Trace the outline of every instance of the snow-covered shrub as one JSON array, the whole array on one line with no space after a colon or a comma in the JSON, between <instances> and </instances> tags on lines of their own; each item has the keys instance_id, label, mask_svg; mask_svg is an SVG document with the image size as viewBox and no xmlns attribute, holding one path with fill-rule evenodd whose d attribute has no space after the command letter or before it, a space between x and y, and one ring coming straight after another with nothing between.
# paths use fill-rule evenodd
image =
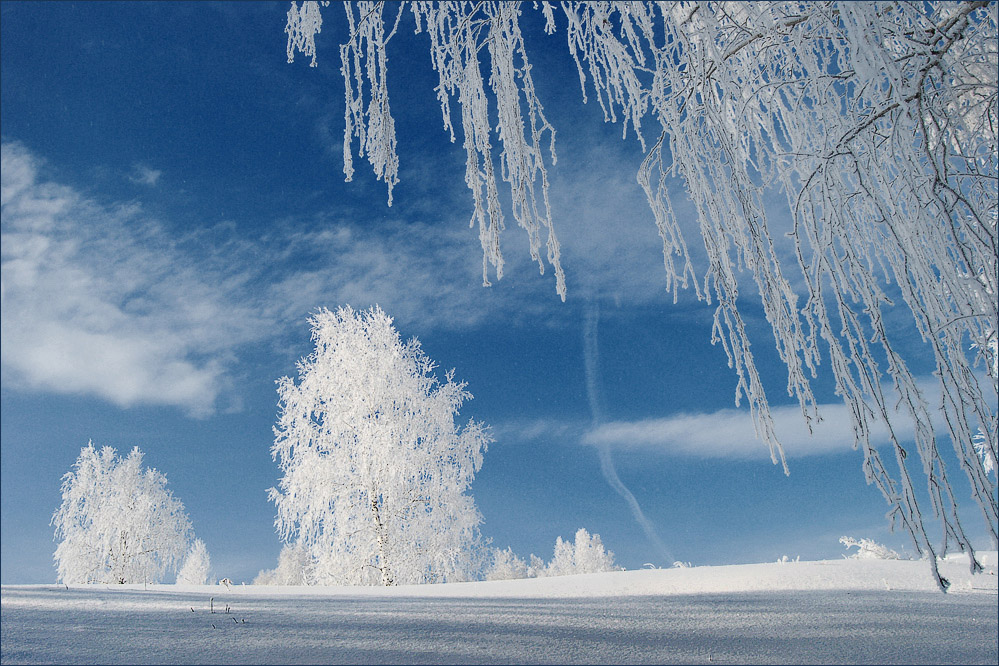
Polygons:
<instances>
[{"instance_id":1,"label":"snow-covered shrub","mask_svg":"<svg viewBox=\"0 0 999 666\"><path fill-rule=\"evenodd\" d=\"M263 569L255 576L250 585L276 585L274 577L276 569Z\"/></svg>"},{"instance_id":2,"label":"snow-covered shrub","mask_svg":"<svg viewBox=\"0 0 999 666\"><path fill-rule=\"evenodd\" d=\"M202 585L209 584L210 557L204 542L200 539L195 539L177 575L177 585Z\"/></svg>"},{"instance_id":3,"label":"snow-covered shrub","mask_svg":"<svg viewBox=\"0 0 999 666\"><path fill-rule=\"evenodd\" d=\"M280 585L285 586L309 584L313 565L311 557L307 548L299 544L292 543L284 546L279 555L278 564L275 569L260 571L252 582L253 585Z\"/></svg>"},{"instance_id":4,"label":"snow-covered shrub","mask_svg":"<svg viewBox=\"0 0 999 666\"><path fill-rule=\"evenodd\" d=\"M620 570L614 563L613 553L605 550L599 535L595 534L591 536L585 529L581 528L577 531L574 542L567 542L558 537L555 544L553 558L546 568L546 576L556 576L613 571Z\"/></svg>"},{"instance_id":5,"label":"snow-covered shrub","mask_svg":"<svg viewBox=\"0 0 999 666\"><path fill-rule=\"evenodd\" d=\"M479 523L482 519L468 491L490 438L486 426L471 420L462 428L454 424L459 407L472 396L450 371L444 374L443 383L434 373L435 363L424 353L416 337L403 343L390 318L377 306L361 313L344 306L333 312L323 308L310 318L315 351L298 363L298 383L286 376L278 381L280 411L272 453L283 473L278 488L269 492L277 508L276 524L285 542L294 541L309 551L312 567L307 583L326 585L394 585L468 580L481 572Z\"/></svg>"},{"instance_id":6,"label":"snow-covered shrub","mask_svg":"<svg viewBox=\"0 0 999 666\"><path fill-rule=\"evenodd\" d=\"M513 553L512 549L508 547L507 549L501 550L495 548L491 549L492 562L486 571L485 579L489 581L498 580L520 579L529 577L529 570L527 565L522 558Z\"/></svg>"},{"instance_id":7,"label":"snow-covered shrub","mask_svg":"<svg viewBox=\"0 0 999 666\"><path fill-rule=\"evenodd\" d=\"M584 529L579 529L575 535L574 550L574 558L576 573L593 573L609 571L616 571L621 569L614 562L613 552L606 550L599 535L595 534L591 535Z\"/></svg>"},{"instance_id":8,"label":"snow-covered shrub","mask_svg":"<svg viewBox=\"0 0 999 666\"><path fill-rule=\"evenodd\" d=\"M538 578L545 577L549 575L546 564L543 559L537 556L532 553L529 558L528 575L529 578Z\"/></svg>"},{"instance_id":9,"label":"snow-covered shrub","mask_svg":"<svg viewBox=\"0 0 999 666\"><path fill-rule=\"evenodd\" d=\"M166 487L166 477L156 470L142 467L143 455L137 446L123 460L112 447L104 447L98 451L91 442L81 451L72 471L63 476L62 503L52 517L56 538L62 537L55 554L59 581L69 584L94 583L158 583L166 573L175 571L188 549L191 525L183 505Z\"/></svg>"},{"instance_id":10,"label":"snow-covered shrub","mask_svg":"<svg viewBox=\"0 0 999 666\"><path fill-rule=\"evenodd\" d=\"M547 564L547 575L552 576L570 575L576 573L575 567L573 543L569 542L563 541L561 537L557 537L552 560Z\"/></svg>"},{"instance_id":11,"label":"snow-covered shrub","mask_svg":"<svg viewBox=\"0 0 999 666\"><path fill-rule=\"evenodd\" d=\"M849 556L853 559L872 559L895 560L903 559L898 553L881 544L879 544L870 539L862 538L859 541L850 537L843 536L839 541L848 549L852 547L857 547L858 551Z\"/></svg>"}]
</instances>

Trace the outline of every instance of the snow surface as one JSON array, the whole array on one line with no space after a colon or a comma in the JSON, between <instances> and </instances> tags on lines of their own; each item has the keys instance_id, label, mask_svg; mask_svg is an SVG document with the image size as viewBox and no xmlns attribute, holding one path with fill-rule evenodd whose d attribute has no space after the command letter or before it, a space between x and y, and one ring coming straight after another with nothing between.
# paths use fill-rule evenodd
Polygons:
<instances>
[{"instance_id":1,"label":"snow surface","mask_svg":"<svg viewBox=\"0 0 999 666\"><path fill-rule=\"evenodd\" d=\"M935 589L925 562L851 559L618 572L536 579L417 586L317 588L249 586L64 586L48 585L2 587L2 663L804 663L999 663L997 557L995 552L979 553L986 572L971 576L965 556L951 557L941 563L941 573L953 583L946 596Z\"/></svg>"}]
</instances>

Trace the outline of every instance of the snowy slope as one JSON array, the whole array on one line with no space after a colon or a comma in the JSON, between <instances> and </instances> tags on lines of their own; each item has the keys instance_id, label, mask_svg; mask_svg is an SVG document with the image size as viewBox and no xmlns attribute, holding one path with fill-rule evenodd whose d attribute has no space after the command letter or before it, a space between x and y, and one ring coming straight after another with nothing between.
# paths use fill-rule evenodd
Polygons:
<instances>
[{"instance_id":1,"label":"snowy slope","mask_svg":"<svg viewBox=\"0 0 999 666\"><path fill-rule=\"evenodd\" d=\"M996 553L981 553L986 572L971 576L965 558L950 558L941 564L941 572L953 582L947 596L936 591L924 562L845 560L635 571L541 579L388 588L310 588L157 586L144 590L142 586L7 586L2 589L2 663L829 663L998 663Z\"/></svg>"}]
</instances>

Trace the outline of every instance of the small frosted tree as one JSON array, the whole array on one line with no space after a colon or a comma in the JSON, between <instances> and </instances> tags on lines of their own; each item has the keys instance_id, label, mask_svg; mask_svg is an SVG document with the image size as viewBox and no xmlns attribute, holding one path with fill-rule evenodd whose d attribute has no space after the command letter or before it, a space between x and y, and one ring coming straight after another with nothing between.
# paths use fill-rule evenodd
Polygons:
<instances>
[{"instance_id":1,"label":"small frosted tree","mask_svg":"<svg viewBox=\"0 0 999 666\"><path fill-rule=\"evenodd\" d=\"M691 288L697 297L715 305L712 341L721 343L737 376L736 403L744 398L773 461L788 469L750 341L745 293L755 291L787 372L786 393L797 401L809 429L821 417L811 383L824 361L849 412L867 483L876 485L890 505L889 518L907 531L945 589L910 466L925 476L928 502L942 534L941 553L952 544L969 552L972 571L980 568L961 522L939 435L947 435L995 546L999 541L997 482L987 469L997 458L995 343L999 322L999 216L999 98L996 93L998 15L996 2L548 2L534 3L550 36L562 27L584 99L595 97L607 122L622 122L646 152L636 172L661 239L668 290ZM546 257L563 301L566 287L549 198L548 168L555 163L554 132L536 90L524 32L527 2L343 2L346 38L339 50L345 89L344 174L351 180L355 150L388 186L389 205L399 172L396 131L388 95L388 46L407 8L428 42L444 130L453 143L459 118L467 164L465 175L482 249L483 282L503 276L501 191L507 189L514 219L528 234L531 257L544 273ZM315 37L323 23L319 3L292 3L286 26L289 62L299 50L316 65ZM942 429L912 369L928 359L935 365ZM682 186L697 212L691 225L676 214L674 198ZM892 446L884 458L870 435L880 424L888 426ZM706 260L699 268L688 248L691 238L703 243ZM899 418L912 422L914 446L897 436ZM923 344L912 344L904 321L916 329Z\"/></svg>"},{"instance_id":2,"label":"small frosted tree","mask_svg":"<svg viewBox=\"0 0 999 666\"><path fill-rule=\"evenodd\" d=\"M184 585L203 585L210 584L209 578L210 568L210 557L204 542L200 539L195 539L190 548L177 576L177 584Z\"/></svg>"},{"instance_id":3,"label":"small frosted tree","mask_svg":"<svg viewBox=\"0 0 999 666\"><path fill-rule=\"evenodd\" d=\"M570 575L575 573L574 553L572 543L564 541L559 535L556 540L552 559L548 564L546 568L546 574L549 576L555 576Z\"/></svg>"},{"instance_id":4,"label":"small frosted tree","mask_svg":"<svg viewBox=\"0 0 999 666\"><path fill-rule=\"evenodd\" d=\"M532 553L529 557L528 573L528 577L533 578L540 578L548 576L549 574L546 564L543 559Z\"/></svg>"},{"instance_id":5,"label":"small frosted tree","mask_svg":"<svg viewBox=\"0 0 999 666\"><path fill-rule=\"evenodd\" d=\"M529 577L529 572L527 564L509 548L502 550L495 548L491 549L492 561L487 570L485 578L489 581L500 580L520 579Z\"/></svg>"},{"instance_id":6,"label":"small frosted tree","mask_svg":"<svg viewBox=\"0 0 999 666\"><path fill-rule=\"evenodd\" d=\"M192 527L182 504L166 487L166 477L156 470L142 467L143 455L137 446L124 458L120 458L112 447L96 450L91 441L81 452L72 470L62 477L62 503L52 517L56 538L62 538L54 553L59 581L69 584L94 583L158 583L167 572L174 572L187 551Z\"/></svg>"},{"instance_id":7,"label":"small frosted tree","mask_svg":"<svg viewBox=\"0 0 999 666\"><path fill-rule=\"evenodd\" d=\"M558 537L555 544L553 558L547 566L546 575L551 576L556 576L614 571L620 570L614 563L614 552L606 551L599 535L595 534L591 536L586 529L580 528L575 535L575 542L567 542Z\"/></svg>"},{"instance_id":8,"label":"small frosted tree","mask_svg":"<svg viewBox=\"0 0 999 666\"><path fill-rule=\"evenodd\" d=\"M313 564L308 549L297 543L283 545L279 555L277 567L271 570L262 570L253 581L253 585L273 585L288 586L307 585L312 578L312 572Z\"/></svg>"},{"instance_id":9,"label":"small frosted tree","mask_svg":"<svg viewBox=\"0 0 999 666\"><path fill-rule=\"evenodd\" d=\"M333 312L323 308L310 318L315 351L298 364L299 382L285 376L278 381L280 411L272 453L283 473L278 487L269 492L277 507L276 525L283 539L306 549L311 563L309 583L325 585L392 585L467 580L477 572L480 516L468 491L490 438L484 425L471 420L461 429L454 424L455 414L470 395L449 371L442 382L434 375L435 364L425 355L416 337L403 344L390 318L377 306L361 313L344 306Z\"/></svg>"}]
</instances>

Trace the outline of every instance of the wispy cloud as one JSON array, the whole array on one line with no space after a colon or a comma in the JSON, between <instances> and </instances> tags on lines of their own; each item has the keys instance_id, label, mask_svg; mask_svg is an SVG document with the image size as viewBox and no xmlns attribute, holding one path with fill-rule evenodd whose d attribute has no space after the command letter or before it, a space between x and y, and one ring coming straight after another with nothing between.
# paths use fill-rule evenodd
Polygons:
<instances>
[{"instance_id":1,"label":"wispy cloud","mask_svg":"<svg viewBox=\"0 0 999 666\"><path fill-rule=\"evenodd\" d=\"M250 234L231 223L177 233L148 216L138 204L98 203L70 187L47 181L39 175L40 160L18 143L2 145L2 300L2 364L5 387L69 394L94 395L118 405L153 404L178 406L196 415L212 413L230 381L229 375L243 346L292 333L306 340L305 319L316 307L349 304L361 309L378 303L395 318L403 336L423 336L435 329L457 329L478 325L490 315L510 308L509 289L483 290L478 275L477 238L459 225L403 222L399 219L380 219L377 225L319 216L317 220L276 222L264 233Z\"/></svg>"},{"instance_id":2,"label":"wispy cloud","mask_svg":"<svg viewBox=\"0 0 999 666\"><path fill-rule=\"evenodd\" d=\"M8 143L2 146L2 360L5 385L59 393L97 395L117 405L161 404L178 406L198 416L210 413L224 384L224 358L229 348L253 336L255 315L226 298L225 287L228 277L189 258L161 229L135 206L105 207L64 186L38 180L38 161L19 144Z\"/></svg>"},{"instance_id":3,"label":"wispy cloud","mask_svg":"<svg viewBox=\"0 0 999 666\"><path fill-rule=\"evenodd\" d=\"M589 420L580 418L576 420L545 418L535 418L533 419L509 419L489 424L493 435L498 445L508 445L520 443L527 443L536 444L540 442L570 445L576 445L587 432Z\"/></svg>"},{"instance_id":4,"label":"wispy cloud","mask_svg":"<svg viewBox=\"0 0 999 666\"><path fill-rule=\"evenodd\" d=\"M129 180L134 183L152 186L156 186L162 174L162 170L156 170L144 165L135 165L132 170L129 176Z\"/></svg>"},{"instance_id":5,"label":"wispy cloud","mask_svg":"<svg viewBox=\"0 0 999 666\"><path fill-rule=\"evenodd\" d=\"M590 430L583 435L582 442L590 445L607 444L618 450L707 458L752 459L769 457L768 447L756 437L753 422L748 410L725 409L708 413L683 414L633 421L608 422ZM823 420L814 426L811 435L798 406L782 406L772 409L777 434L788 457L801 457L834 453L851 449L854 443L854 436L846 406L840 404L826 404L818 407ZM878 445L889 442L888 430L877 424L872 429L871 441ZM901 418L894 431L901 439L912 437L912 428Z\"/></svg>"},{"instance_id":6,"label":"wispy cloud","mask_svg":"<svg viewBox=\"0 0 999 666\"><path fill-rule=\"evenodd\" d=\"M174 405L200 415L213 411L230 382L228 376L246 345L267 340L307 339L304 319L318 307L349 304L359 309L378 304L395 319L402 335L424 337L434 331L474 328L499 319L515 327L520 316L544 313L536 322L569 310L557 299L550 271L542 278L528 256L525 237L515 228L506 234L507 276L487 290L481 286L481 252L476 230L468 228L465 208L450 210L428 196L426 200L352 211L344 204L306 218L276 220L262 231L231 223L177 231L171 224L152 219L139 204L99 203L73 188L40 177L39 159L18 143L3 144L3 370L5 387L99 396L117 405L150 404ZM661 250L643 199L627 200L594 193L625 189L605 173L567 177L559 212L572 300L587 297L582 288L589 271L601 275L600 294L633 302L666 298L661 289ZM161 182L157 171L139 164L131 173L134 180L152 185Z\"/></svg>"},{"instance_id":7,"label":"wispy cloud","mask_svg":"<svg viewBox=\"0 0 999 666\"><path fill-rule=\"evenodd\" d=\"M321 220L309 229L278 229L273 237L261 241L266 245L279 244L282 250L273 260L279 276L268 288L268 307L274 308L276 319L302 322L307 314L317 307L349 304L358 309L378 304L399 322L412 330L403 334L422 334L433 329L460 329L480 324L489 314L505 308L502 290L484 290L477 278L475 257L470 255L465 239L445 225L382 220L373 228L343 220Z\"/></svg>"}]
</instances>

